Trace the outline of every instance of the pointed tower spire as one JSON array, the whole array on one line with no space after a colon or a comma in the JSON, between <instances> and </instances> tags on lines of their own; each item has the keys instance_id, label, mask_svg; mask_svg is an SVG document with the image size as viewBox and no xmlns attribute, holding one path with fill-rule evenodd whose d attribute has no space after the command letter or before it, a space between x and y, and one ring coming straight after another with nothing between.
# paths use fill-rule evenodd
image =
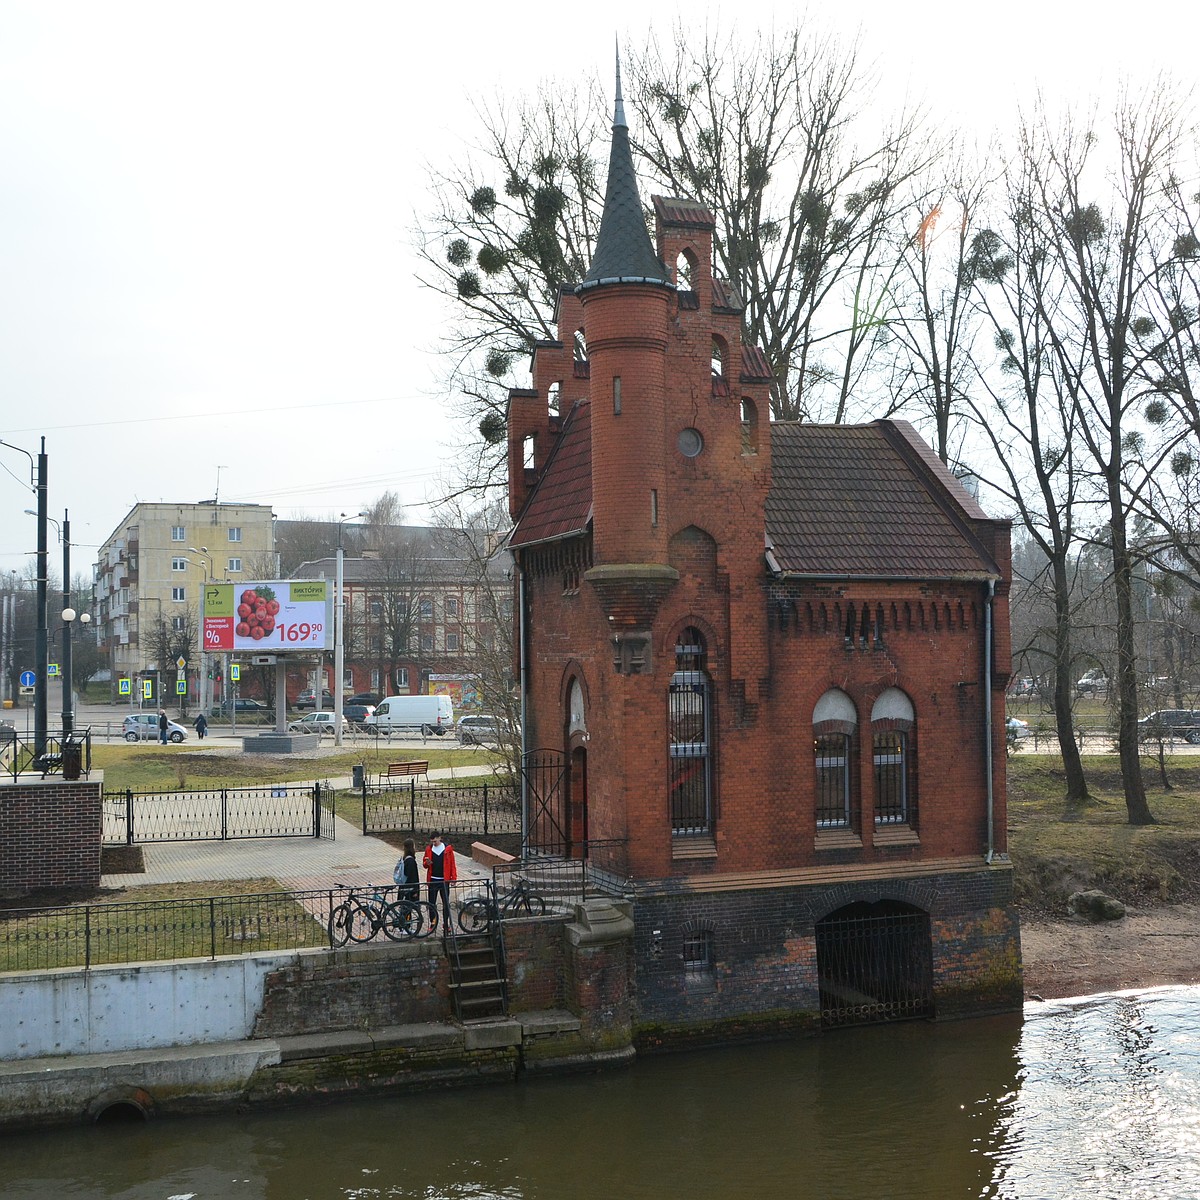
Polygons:
<instances>
[{"instance_id":1,"label":"pointed tower spire","mask_svg":"<svg viewBox=\"0 0 1200 1200\"><path fill-rule=\"evenodd\" d=\"M623 103L618 47L612 141L605 203L591 267L578 291L609 283L646 283L673 287L670 276L656 255L647 227L638 191Z\"/></svg>"}]
</instances>

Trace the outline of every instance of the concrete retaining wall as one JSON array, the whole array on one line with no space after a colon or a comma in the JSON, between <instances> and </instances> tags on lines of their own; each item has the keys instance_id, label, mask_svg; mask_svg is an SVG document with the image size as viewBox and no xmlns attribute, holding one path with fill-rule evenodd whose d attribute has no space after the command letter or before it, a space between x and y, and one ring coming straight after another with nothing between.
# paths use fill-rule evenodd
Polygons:
<instances>
[{"instance_id":1,"label":"concrete retaining wall","mask_svg":"<svg viewBox=\"0 0 1200 1200\"><path fill-rule=\"evenodd\" d=\"M0 975L0 1061L80 1054L93 1054L249 1039L263 1004L264 982L268 974L294 964L301 952L285 952L258 956L187 962L172 962Z\"/></svg>"}]
</instances>

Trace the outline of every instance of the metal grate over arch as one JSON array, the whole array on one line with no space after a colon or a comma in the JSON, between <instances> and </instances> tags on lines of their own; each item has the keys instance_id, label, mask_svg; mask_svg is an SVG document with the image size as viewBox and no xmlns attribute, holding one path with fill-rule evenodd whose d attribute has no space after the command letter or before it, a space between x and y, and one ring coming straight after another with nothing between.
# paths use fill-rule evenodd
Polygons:
<instances>
[{"instance_id":1,"label":"metal grate over arch","mask_svg":"<svg viewBox=\"0 0 1200 1200\"><path fill-rule=\"evenodd\" d=\"M822 1025L827 1028L933 1017L932 954L929 913L895 900L884 900L874 903L858 902L845 906L816 923L816 943Z\"/></svg>"}]
</instances>

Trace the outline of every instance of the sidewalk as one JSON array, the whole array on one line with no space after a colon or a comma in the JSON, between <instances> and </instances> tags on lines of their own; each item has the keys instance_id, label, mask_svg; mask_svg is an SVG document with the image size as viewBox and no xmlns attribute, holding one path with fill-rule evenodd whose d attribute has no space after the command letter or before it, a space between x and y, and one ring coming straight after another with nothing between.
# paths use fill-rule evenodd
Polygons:
<instances>
[{"instance_id":1,"label":"sidewalk","mask_svg":"<svg viewBox=\"0 0 1200 1200\"><path fill-rule=\"evenodd\" d=\"M334 817L336 838L291 837L212 841L144 843L143 850L146 872L133 874L105 874L100 881L103 888L123 888L151 884L274 878L289 891L325 888L333 884L390 884L399 851L379 838L363 835L359 827L339 817ZM472 862L469 844L455 846L459 878L491 878L491 871ZM447 779L492 774L490 766L475 765L430 771L430 778ZM330 781L338 788L350 789L350 778Z\"/></svg>"}]
</instances>

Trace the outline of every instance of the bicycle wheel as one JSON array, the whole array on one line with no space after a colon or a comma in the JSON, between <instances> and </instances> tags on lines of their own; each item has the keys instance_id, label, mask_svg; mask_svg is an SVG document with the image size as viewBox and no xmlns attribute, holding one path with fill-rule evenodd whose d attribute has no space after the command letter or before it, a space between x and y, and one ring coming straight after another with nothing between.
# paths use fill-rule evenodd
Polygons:
<instances>
[{"instance_id":1,"label":"bicycle wheel","mask_svg":"<svg viewBox=\"0 0 1200 1200\"><path fill-rule=\"evenodd\" d=\"M375 913L371 907L360 902L356 902L351 908L348 930L349 939L356 943L362 943L371 939L379 929L380 923Z\"/></svg>"},{"instance_id":2,"label":"bicycle wheel","mask_svg":"<svg viewBox=\"0 0 1200 1200\"><path fill-rule=\"evenodd\" d=\"M526 914L533 916L541 916L545 914L546 906L544 898L537 894L530 892L526 892L521 899L520 909Z\"/></svg>"},{"instance_id":3,"label":"bicycle wheel","mask_svg":"<svg viewBox=\"0 0 1200 1200\"><path fill-rule=\"evenodd\" d=\"M464 903L459 911L458 922L460 929L466 933L479 933L487 929L491 921L490 907L487 901L481 898L474 898Z\"/></svg>"},{"instance_id":4,"label":"bicycle wheel","mask_svg":"<svg viewBox=\"0 0 1200 1200\"><path fill-rule=\"evenodd\" d=\"M384 912L382 927L387 938L393 941L400 941L419 936L424 920L419 905L407 900L398 900L389 905Z\"/></svg>"},{"instance_id":5,"label":"bicycle wheel","mask_svg":"<svg viewBox=\"0 0 1200 1200\"><path fill-rule=\"evenodd\" d=\"M425 901L410 902L418 909L421 917L421 923L415 935L419 938L425 938L436 932L439 924L439 915L436 907Z\"/></svg>"},{"instance_id":6,"label":"bicycle wheel","mask_svg":"<svg viewBox=\"0 0 1200 1200\"><path fill-rule=\"evenodd\" d=\"M351 918L351 906L344 902L337 905L331 910L328 923L328 929L331 947L338 948L345 945L350 938Z\"/></svg>"}]
</instances>

